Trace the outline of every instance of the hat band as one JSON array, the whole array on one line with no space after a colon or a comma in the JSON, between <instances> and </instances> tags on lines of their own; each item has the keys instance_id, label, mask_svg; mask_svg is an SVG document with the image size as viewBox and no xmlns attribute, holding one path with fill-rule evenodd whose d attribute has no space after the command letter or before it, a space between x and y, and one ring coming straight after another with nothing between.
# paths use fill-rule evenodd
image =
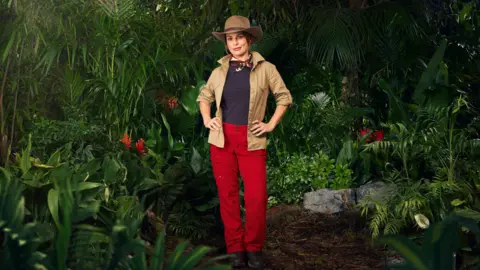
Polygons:
<instances>
[{"instance_id":1,"label":"hat band","mask_svg":"<svg viewBox=\"0 0 480 270\"><path fill-rule=\"evenodd\" d=\"M228 28L224 29L224 32L235 31L244 30L249 28L241 27L230 27L232 28Z\"/></svg>"}]
</instances>

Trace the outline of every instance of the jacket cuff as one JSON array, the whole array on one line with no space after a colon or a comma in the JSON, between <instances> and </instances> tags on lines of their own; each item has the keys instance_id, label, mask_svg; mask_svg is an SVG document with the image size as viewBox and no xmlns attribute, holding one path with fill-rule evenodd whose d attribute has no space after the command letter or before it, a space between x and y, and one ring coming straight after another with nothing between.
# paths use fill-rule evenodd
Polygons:
<instances>
[{"instance_id":1,"label":"jacket cuff","mask_svg":"<svg viewBox=\"0 0 480 270\"><path fill-rule=\"evenodd\" d=\"M203 102L210 104L214 102L214 99L212 98L205 97L201 95L199 95L196 100L198 102L196 103Z\"/></svg>"}]
</instances>

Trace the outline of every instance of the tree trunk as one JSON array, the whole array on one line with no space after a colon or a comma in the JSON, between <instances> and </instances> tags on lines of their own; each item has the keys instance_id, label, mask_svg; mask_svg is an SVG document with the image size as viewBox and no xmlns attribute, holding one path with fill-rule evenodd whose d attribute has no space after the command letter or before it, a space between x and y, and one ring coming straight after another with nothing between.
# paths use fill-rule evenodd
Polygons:
<instances>
[{"instance_id":1,"label":"tree trunk","mask_svg":"<svg viewBox=\"0 0 480 270\"><path fill-rule=\"evenodd\" d=\"M343 78L342 83L342 88L341 101L348 105L355 106L360 106L362 103L362 97L360 93L359 84L359 80L358 69L353 68L348 70Z\"/></svg>"},{"instance_id":2,"label":"tree trunk","mask_svg":"<svg viewBox=\"0 0 480 270\"><path fill-rule=\"evenodd\" d=\"M11 58L9 55L7 62L4 75L2 80L2 84L0 90L0 120L2 121L6 120L4 118L4 112L3 99L5 91L6 83L8 75ZM0 132L3 132L3 127L2 125L2 130L0 130Z\"/></svg>"}]
</instances>

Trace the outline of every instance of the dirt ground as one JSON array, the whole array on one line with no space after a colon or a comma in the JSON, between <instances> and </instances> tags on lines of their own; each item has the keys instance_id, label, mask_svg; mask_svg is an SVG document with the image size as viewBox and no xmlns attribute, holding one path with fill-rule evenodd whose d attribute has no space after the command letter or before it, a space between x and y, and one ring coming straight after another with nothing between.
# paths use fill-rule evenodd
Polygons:
<instances>
[{"instance_id":1,"label":"dirt ground","mask_svg":"<svg viewBox=\"0 0 480 270\"><path fill-rule=\"evenodd\" d=\"M267 237L264 249L266 263L265 269L354 269L382 269L385 264L385 251L380 247L373 247L372 242L365 223L358 212L345 212L340 214L330 215L309 213L295 206L278 206L268 210L267 221ZM225 252L222 235L210 238L201 244L219 248L219 253L212 256Z\"/></svg>"}]
</instances>

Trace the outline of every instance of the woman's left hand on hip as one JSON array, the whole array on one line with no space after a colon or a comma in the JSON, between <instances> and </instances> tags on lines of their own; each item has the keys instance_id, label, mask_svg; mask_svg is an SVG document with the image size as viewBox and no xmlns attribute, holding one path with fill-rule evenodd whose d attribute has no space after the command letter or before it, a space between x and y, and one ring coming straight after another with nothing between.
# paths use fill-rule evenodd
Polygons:
<instances>
[{"instance_id":1,"label":"woman's left hand on hip","mask_svg":"<svg viewBox=\"0 0 480 270\"><path fill-rule=\"evenodd\" d=\"M272 124L268 123L264 123L258 120L254 120L252 124L253 124L252 128L250 130L255 136L259 136L265 133L268 133L273 131L274 130L274 126Z\"/></svg>"}]
</instances>

